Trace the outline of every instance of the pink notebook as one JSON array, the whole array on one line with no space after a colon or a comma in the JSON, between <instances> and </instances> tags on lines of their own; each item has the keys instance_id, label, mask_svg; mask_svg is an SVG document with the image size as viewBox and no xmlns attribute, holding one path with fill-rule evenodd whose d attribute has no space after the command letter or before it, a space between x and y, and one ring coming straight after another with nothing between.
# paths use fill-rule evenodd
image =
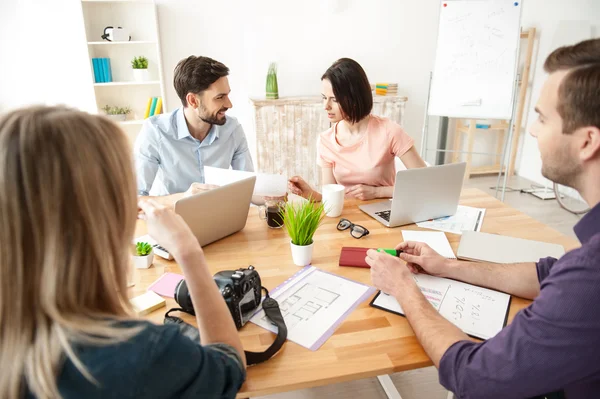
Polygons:
<instances>
[{"instance_id":1,"label":"pink notebook","mask_svg":"<svg viewBox=\"0 0 600 399\"><path fill-rule=\"evenodd\" d=\"M173 298L174 294L175 288L180 281L185 277L179 274L173 273L166 273L161 276L153 283L149 286L147 290L150 290L162 296Z\"/></svg>"}]
</instances>

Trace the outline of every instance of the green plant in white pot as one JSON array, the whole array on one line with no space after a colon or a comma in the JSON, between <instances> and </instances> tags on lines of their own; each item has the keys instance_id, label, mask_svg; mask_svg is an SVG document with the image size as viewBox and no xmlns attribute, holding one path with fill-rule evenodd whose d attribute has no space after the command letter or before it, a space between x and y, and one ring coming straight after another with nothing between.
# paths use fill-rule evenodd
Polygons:
<instances>
[{"instance_id":1,"label":"green plant in white pot","mask_svg":"<svg viewBox=\"0 0 600 399\"><path fill-rule=\"evenodd\" d=\"M145 242L138 242L135 246L134 254L133 259L134 257L134 264L136 268L141 269L147 269L152 265L154 256L153 249L149 243Z\"/></svg>"},{"instance_id":2,"label":"green plant in white pot","mask_svg":"<svg viewBox=\"0 0 600 399\"><path fill-rule=\"evenodd\" d=\"M122 107L105 105L102 109L105 113L107 117L115 121L125 121L127 116L131 111L132 110L128 107Z\"/></svg>"},{"instance_id":3,"label":"green plant in white pot","mask_svg":"<svg viewBox=\"0 0 600 399\"><path fill-rule=\"evenodd\" d=\"M324 204L321 202L317 203L311 199L307 201L297 202L287 202L285 206L281 211L281 215L283 219L284 226L290 238L291 251L294 264L298 266L305 266L311 263L314 244L313 237L318 227L320 226L325 215Z\"/></svg>"},{"instance_id":4,"label":"green plant in white pot","mask_svg":"<svg viewBox=\"0 0 600 399\"><path fill-rule=\"evenodd\" d=\"M148 67L148 59L143 56L133 57L133 59L131 62L133 72L133 76L135 81L146 81L150 80L149 76Z\"/></svg>"}]
</instances>

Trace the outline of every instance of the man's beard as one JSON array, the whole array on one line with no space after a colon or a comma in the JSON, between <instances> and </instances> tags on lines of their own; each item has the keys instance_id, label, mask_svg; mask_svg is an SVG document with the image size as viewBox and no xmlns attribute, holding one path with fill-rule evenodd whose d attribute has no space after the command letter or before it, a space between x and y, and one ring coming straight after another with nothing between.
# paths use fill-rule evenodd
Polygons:
<instances>
[{"instance_id":1,"label":"man's beard","mask_svg":"<svg viewBox=\"0 0 600 399\"><path fill-rule=\"evenodd\" d=\"M577 182L581 171L581 165L578 164L566 153L559 153L552 162L542 162L542 168L541 172L544 177L552 181L552 182L579 190Z\"/></svg>"},{"instance_id":2,"label":"man's beard","mask_svg":"<svg viewBox=\"0 0 600 399\"><path fill-rule=\"evenodd\" d=\"M198 109L199 111L198 118L204 122L212 125L216 125L223 126L226 122L226 116L223 116L221 119L218 115L219 112L227 111L227 108L223 108L214 113L215 114L210 115L202 103Z\"/></svg>"}]
</instances>

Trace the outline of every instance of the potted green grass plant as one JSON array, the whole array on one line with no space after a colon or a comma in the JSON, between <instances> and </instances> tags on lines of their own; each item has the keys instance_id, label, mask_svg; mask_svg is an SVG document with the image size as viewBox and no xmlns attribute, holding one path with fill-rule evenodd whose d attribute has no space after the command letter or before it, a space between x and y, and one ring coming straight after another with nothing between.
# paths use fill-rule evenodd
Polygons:
<instances>
[{"instance_id":1,"label":"potted green grass plant","mask_svg":"<svg viewBox=\"0 0 600 399\"><path fill-rule=\"evenodd\" d=\"M294 264L298 266L305 266L311 263L314 244L313 237L318 227L320 226L325 215L324 204L321 202L314 202L311 197L308 201L296 202L287 202L285 206L281 211L284 226L290 238L291 251Z\"/></svg>"},{"instance_id":2,"label":"potted green grass plant","mask_svg":"<svg viewBox=\"0 0 600 399\"><path fill-rule=\"evenodd\" d=\"M266 83L266 99L279 99L278 93L277 72L277 67L276 63L271 62L269 66Z\"/></svg>"},{"instance_id":3,"label":"potted green grass plant","mask_svg":"<svg viewBox=\"0 0 600 399\"><path fill-rule=\"evenodd\" d=\"M143 56L138 56L133 58L131 62L134 80L137 81L147 81L151 79L149 79L148 64L148 59Z\"/></svg>"},{"instance_id":4,"label":"potted green grass plant","mask_svg":"<svg viewBox=\"0 0 600 399\"><path fill-rule=\"evenodd\" d=\"M152 265L154 256L153 249L149 243L145 242L139 242L135 244L134 253L134 264L135 268L142 269L147 269Z\"/></svg>"},{"instance_id":5,"label":"potted green grass plant","mask_svg":"<svg viewBox=\"0 0 600 399\"><path fill-rule=\"evenodd\" d=\"M105 105L102 109L105 113L107 117L115 121L125 121L127 116L131 111L132 110L128 107L122 107Z\"/></svg>"}]
</instances>

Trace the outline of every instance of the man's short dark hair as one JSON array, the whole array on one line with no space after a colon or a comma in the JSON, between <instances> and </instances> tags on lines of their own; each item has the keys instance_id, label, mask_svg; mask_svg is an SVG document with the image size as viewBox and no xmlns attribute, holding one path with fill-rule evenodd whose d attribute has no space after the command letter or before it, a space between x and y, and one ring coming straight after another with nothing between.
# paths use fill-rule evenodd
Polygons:
<instances>
[{"instance_id":1,"label":"man's short dark hair","mask_svg":"<svg viewBox=\"0 0 600 399\"><path fill-rule=\"evenodd\" d=\"M570 133L581 127L590 126L600 127L600 39L590 39L574 45L561 47L552 52L545 61L544 68L548 73L564 70L570 71L565 77L559 89L558 104L557 109L563 120L563 132Z\"/></svg>"},{"instance_id":2,"label":"man's short dark hair","mask_svg":"<svg viewBox=\"0 0 600 399\"><path fill-rule=\"evenodd\" d=\"M333 89L333 92L345 119L353 123L360 121L371 113L373 105L373 97L370 84L366 74L362 67L354 60L347 58L341 58L332 64L323 75L321 79L326 79L330 81Z\"/></svg>"},{"instance_id":3,"label":"man's short dark hair","mask_svg":"<svg viewBox=\"0 0 600 399\"><path fill-rule=\"evenodd\" d=\"M184 107L188 106L186 98L188 93L200 94L216 81L223 77L228 76L229 70L224 64L208 57L198 56L189 56L178 63L174 71L174 87Z\"/></svg>"}]
</instances>

